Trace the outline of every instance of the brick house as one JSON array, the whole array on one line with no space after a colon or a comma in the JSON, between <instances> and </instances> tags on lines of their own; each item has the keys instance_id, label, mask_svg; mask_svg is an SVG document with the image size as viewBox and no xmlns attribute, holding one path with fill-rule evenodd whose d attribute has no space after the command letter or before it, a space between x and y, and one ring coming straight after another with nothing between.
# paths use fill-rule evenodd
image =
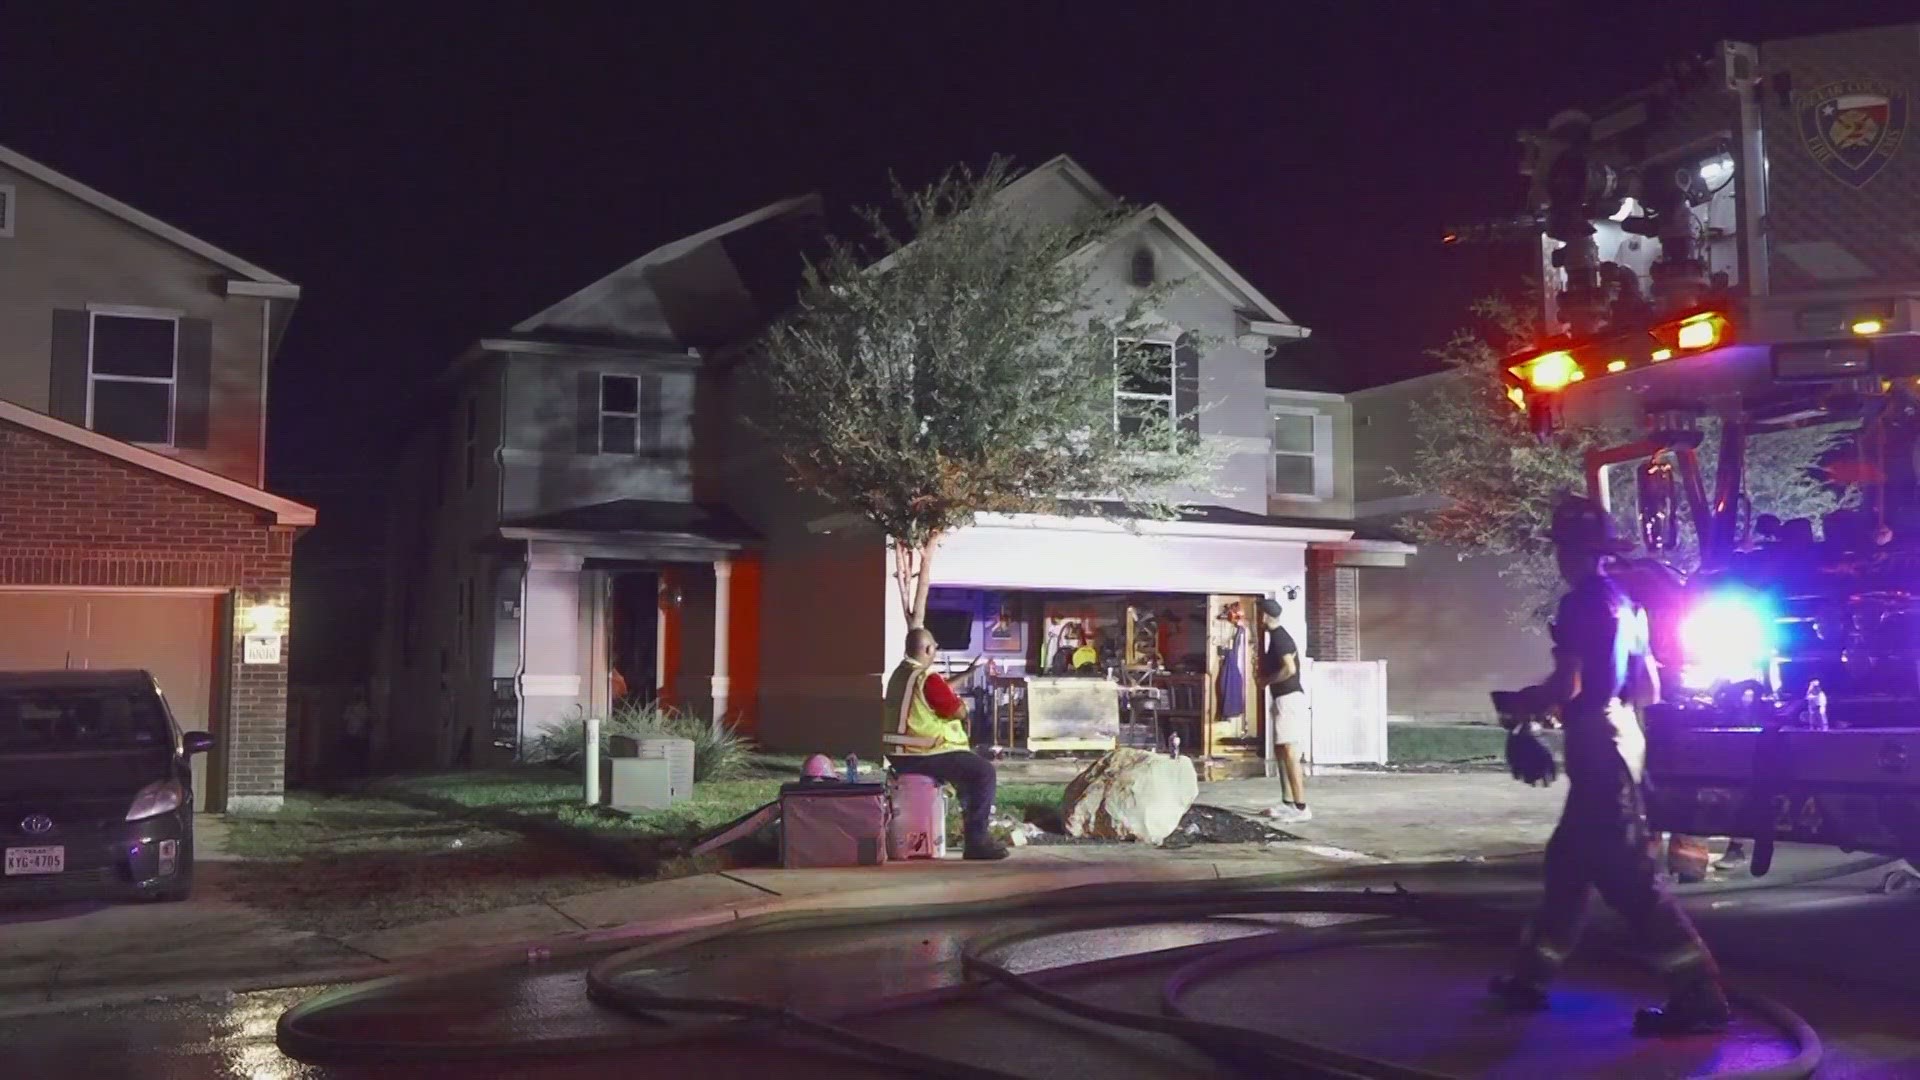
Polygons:
<instances>
[{"instance_id":1,"label":"brick house","mask_svg":"<svg viewBox=\"0 0 1920 1080\"><path fill-rule=\"evenodd\" d=\"M183 728L214 732L218 749L195 764L196 805L210 809L266 809L278 806L283 788L286 699L285 634L294 539L315 521L312 509L263 490L267 373L299 293L296 286L26 158L0 147L0 669L141 668L154 672Z\"/></svg>"}]
</instances>

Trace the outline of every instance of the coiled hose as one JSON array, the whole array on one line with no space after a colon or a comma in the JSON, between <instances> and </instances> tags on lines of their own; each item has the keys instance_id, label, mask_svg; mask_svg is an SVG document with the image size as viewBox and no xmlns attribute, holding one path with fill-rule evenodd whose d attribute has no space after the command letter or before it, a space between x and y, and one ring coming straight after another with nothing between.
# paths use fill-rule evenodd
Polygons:
<instances>
[{"instance_id":1,"label":"coiled hose","mask_svg":"<svg viewBox=\"0 0 1920 1080\"><path fill-rule=\"evenodd\" d=\"M780 913L625 949L593 965L585 979L591 1001L653 1023L612 1035L438 1041L342 1038L319 1029L316 1018L447 974L391 977L326 993L286 1010L276 1028L279 1048L301 1061L326 1064L566 1055L666 1047L722 1038L764 1038L786 1031L923 1075L969 1080L1010 1080L1015 1075L878 1041L832 1022L781 1007L727 999L662 996L635 982L630 972L648 958L722 936L779 931L820 930L926 920L1062 912L1016 928L977 935L966 943L961 960L967 972L1067 1015L1179 1037L1228 1061L1256 1060L1267 1069L1284 1068L1304 1077L1447 1080L1433 1072L1371 1059L1266 1032L1198 1020L1182 1013L1181 998L1194 985L1240 963L1322 949L1433 940L1446 931L1512 929L1518 918L1481 900L1439 895L1270 888L1270 882L1299 880L1288 874L1196 888L1186 883L1086 887L1018 898L830 913ZM1310 912L1380 916L1400 920L1394 925L1318 932L1303 941L1296 935L1260 935L1210 947L1205 956L1178 969L1163 985L1161 1014L1107 1008L1053 991L1036 978L1013 973L990 957L1020 942L1076 931L1249 915ZM1720 1075L1755 1080L1794 1080L1811 1075L1822 1054L1818 1037L1802 1019L1773 1000L1743 995L1735 1000L1773 1023L1799 1047L1793 1060L1776 1066ZM1739 892L1831 880L1883 866L1893 860L1867 859L1782 881L1717 890ZM756 1023L660 1026L664 1012Z\"/></svg>"}]
</instances>

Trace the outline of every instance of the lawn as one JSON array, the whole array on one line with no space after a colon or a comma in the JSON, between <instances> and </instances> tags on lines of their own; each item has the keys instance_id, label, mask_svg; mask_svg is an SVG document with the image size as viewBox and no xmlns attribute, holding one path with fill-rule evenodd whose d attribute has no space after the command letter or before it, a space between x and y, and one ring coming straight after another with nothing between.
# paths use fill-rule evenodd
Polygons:
<instances>
[{"instance_id":1,"label":"lawn","mask_svg":"<svg viewBox=\"0 0 1920 1080\"><path fill-rule=\"evenodd\" d=\"M798 774L798 758L760 756L739 779L700 782L691 798L667 810L625 813L582 805L580 777L571 772L537 767L386 778L339 791L291 793L279 814L228 818L229 853L246 861L218 865L219 889L236 899L280 914L291 926L339 936L721 869L733 858L767 858L768 845L694 859L684 854L694 839L776 798L780 784ZM1062 784L1002 785L997 802L1003 815L1038 820L1059 804Z\"/></svg>"}]
</instances>

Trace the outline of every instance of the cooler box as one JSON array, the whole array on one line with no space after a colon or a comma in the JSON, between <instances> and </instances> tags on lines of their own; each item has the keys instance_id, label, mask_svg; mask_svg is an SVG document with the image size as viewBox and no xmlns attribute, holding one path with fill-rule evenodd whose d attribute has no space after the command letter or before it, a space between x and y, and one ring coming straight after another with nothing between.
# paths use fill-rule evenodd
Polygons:
<instances>
[{"instance_id":1,"label":"cooler box","mask_svg":"<svg viewBox=\"0 0 1920 1080\"><path fill-rule=\"evenodd\" d=\"M782 866L792 869L883 865L887 860L889 810L886 786L878 783L813 782L784 784L780 793Z\"/></svg>"},{"instance_id":2,"label":"cooler box","mask_svg":"<svg viewBox=\"0 0 1920 1080\"><path fill-rule=\"evenodd\" d=\"M917 859L939 859L945 857L947 844L946 828L947 811L943 785L926 776L907 774L898 777L891 783L892 813L888 833L888 859L898 861Z\"/></svg>"}]
</instances>

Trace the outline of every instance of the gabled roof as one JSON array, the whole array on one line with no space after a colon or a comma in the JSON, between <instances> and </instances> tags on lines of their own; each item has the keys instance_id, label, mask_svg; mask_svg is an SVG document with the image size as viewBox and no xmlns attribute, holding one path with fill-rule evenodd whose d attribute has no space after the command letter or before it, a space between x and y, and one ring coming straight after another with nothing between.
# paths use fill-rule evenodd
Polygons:
<instances>
[{"instance_id":1,"label":"gabled roof","mask_svg":"<svg viewBox=\"0 0 1920 1080\"><path fill-rule=\"evenodd\" d=\"M298 527L312 526L316 520L315 511L310 507L149 450L120 441L54 418L9 401L0 400L0 419L67 443L89 450L256 508L273 515L275 524Z\"/></svg>"},{"instance_id":2,"label":"gabled roof","mask_svg":"<svg viewBox=\"0 0 1920 1080\"><path fill-rule=\"evenodd\" d=\"M291 298L298 295L298 286L281 277L254 265L12 150L0 145L0 164L28 176L220 266L257 285L274 286L273 295Z\"/></svg>"},{"instance_id":3,"label":"gabled roof","mask_svg":"<svg viewBox=\"0 0 1920 1080\"><path fill-rule=\"evenodd\" d=\"M802 211L818 214L820 207L819 195L810 193L767 205L710 228L657 247L515 325L512 329L514 334L531 334L550 324L566 322L570 316L587 312L624 290L630 294L637 286L641 292L652 293L647 272L764 222ZM660 318L664 323L666 315L661 311Z\"/></svg>"},{"instance_id":4,"label":"gabled roof","mask_svg":"<svg viewBox=\"0 0 1920 1080\"><path fill-rule=\"evenodd\" d=\"M1276 323L1296 325L1284 312L1207 245L1162 204L1153 203L1140 210L1118 229L1116 233L1127 233L1149 222L1160 225L1198 265L1244 304ZM1096 202L1109 201L1114 197L1093 175L1069 155L1061 153L1008 184L1002 195L1025 191L1036 186L1044 176L1058 176Z\"/></svg>"}]
</instances>

